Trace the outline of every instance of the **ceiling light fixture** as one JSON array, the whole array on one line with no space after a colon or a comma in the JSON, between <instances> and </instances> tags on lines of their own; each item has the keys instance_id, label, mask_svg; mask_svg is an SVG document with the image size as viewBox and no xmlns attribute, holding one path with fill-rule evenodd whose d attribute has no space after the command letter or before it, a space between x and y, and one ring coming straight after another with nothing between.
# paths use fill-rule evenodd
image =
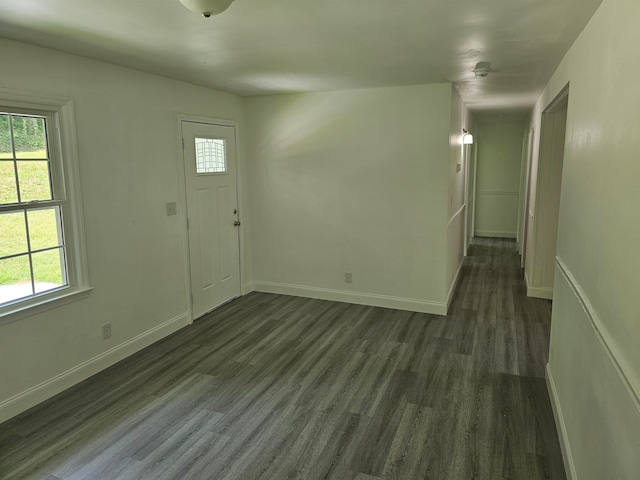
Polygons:
<instances>
[{"instance_id":1,"label":"ceiling light fixture","mask_svg":"<svg viewBox=\"0 0 640 480\"><path fill-rule=\"evenodd\" d=\"M479 62L473 71L475 74L476 78L483 78L488 76L491 71L491 63L489 62Z\"/></svg>"},{"instance_id":2,"label":"ceiling light fixture","mask_svg":"<svg viewBox=\"0 0 640 480\"><path fill-rule=\"evenodd\" d=\"M231 4L235 0L179 0L186 8L207 18L224 12Z\"/></svg>"},{"instance_id":3,"label":"ceiling light fixture","mask_svg":"<svg viewBox=\"0 0 640 480\"><path fill-rule=\"evenodd\" d=\"M471 134L465 129L463 129L463 145L469 145L474 143L474 139L472 134Z\"/></svg>"}]
</instances>

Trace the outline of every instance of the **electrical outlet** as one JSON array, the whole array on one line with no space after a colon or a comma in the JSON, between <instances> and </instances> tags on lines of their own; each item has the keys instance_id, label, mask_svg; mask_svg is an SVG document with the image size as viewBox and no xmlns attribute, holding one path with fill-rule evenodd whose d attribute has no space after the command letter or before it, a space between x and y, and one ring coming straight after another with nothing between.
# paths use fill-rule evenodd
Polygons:
<instances>
[{"instance_id":1,"label":"electrical outlet","mask_svg":"<svg viewBox=\"0 0 640 480\"><path fill-rule=\"evenodd\" d=\"M166 212L167 216L176 215L177 213L177 207L176 202L170 202L166 203Z\"/></svg>"},{"instance_id":2,"label":"electrical outlet","mask_svg":"<svg viewBox=\"0 0 640 480\"><path fill-rule=\"evenodd\" d=\"M345 272L345 283L352 283L352 273L350 272Z\"/></svg>"},{"instance_id":3,"label":"electrical outlet","mask_svg":"<svg viewBox=\"0 0 640 480\"><path fill-rule=\"evenodd\" d=\"M112 334L111 329L111 323L107 323L103 325L102 326L102 331L103 339L107 339L111 337Z\"/></svg>"}]
</instances>

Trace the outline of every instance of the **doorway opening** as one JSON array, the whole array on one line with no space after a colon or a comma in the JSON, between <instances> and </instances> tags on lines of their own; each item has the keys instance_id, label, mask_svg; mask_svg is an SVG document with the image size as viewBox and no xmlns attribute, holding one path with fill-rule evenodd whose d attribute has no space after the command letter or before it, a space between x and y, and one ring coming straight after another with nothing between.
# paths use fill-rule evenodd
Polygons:
<instances>
[{"instance_id":1,"label":"doorway opening","mask_svg":"<svg viewBox=\"0 0 640 480\"><path fill-rule=\"evenodd\" d=\"M525 252L525 278L528 296L537 298L552 299L560 204L569 92L568 84L543 112L540 133L539 155L537 165L533 166L530 173Z\"/></svg>"}]
</instances>

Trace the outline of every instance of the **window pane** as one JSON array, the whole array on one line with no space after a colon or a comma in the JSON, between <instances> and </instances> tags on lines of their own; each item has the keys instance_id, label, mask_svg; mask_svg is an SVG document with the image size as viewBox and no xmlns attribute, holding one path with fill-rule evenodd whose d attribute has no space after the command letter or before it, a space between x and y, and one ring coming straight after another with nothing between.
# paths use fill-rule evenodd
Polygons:
<instances>
[{"instance_id":1,"label":"window pane","mask_svg":"<svg viewBox=\"0 0 640 480\"><path fill-rule=\"evenodd\" d=\"M45 123L44 118L20 116L12 116L13 122L13 135L16 153L16 158L33 159L48 159L45 129Z\"/></svg>"},{"instance_id":2,"label":"window pane","mask_svg":"<svg viewBox=\"0 0 640 480\"><path fill-rule=\"evenodd\" d=\"M211 173L226 173L225 139L195 138L196 162L196 174Z\"/></svg>"},{"instance_id":3,"label":"window pane","mask_svg":"<svg viewBox=\"0 0 640 480\"><path fill-rule=\"evenodd\" d=\"M2 260L0 260L0 303L4 303L24 297L33 294L31 281L28 255Z\"/></svg>"},{"instance_id":4,"label":"window pane","mask_svg":"<svg viewBox=\"0 0 640 480\"><path fill-rule=\"evenodd\" d=\"M0 257L3 257L28 252L28 248L24 212L12 212L8 213L0 214Z\"/></svg>"},{"instance_id":5,"label":"window pane","mask_svg":"<svg viewBox=\"0 0 640 480\"><path fill-rule=\"evenodd\" d=\"M0 161L0 204L18 203L17 188L15 178L15 170L13 161Z\"/></svg>"},{"instance_id":6,"label":"window pane","mask_svg":"<svg viewBox=\"0 0 640 480\"><path fill-rule=\"evenodd\" d=\"M36 293L40 293L66 285L65 274L63 266L64 256L62 249L55 249L42 252L34 253L32 256L34 279Z\"/></svg>"},{"instance_id":7,"label":"window pane","mask_svg":"<svg viewBox=\"0 0 640 480\"><path fill-rule=\"evenodd\" d=\"M5 114L6 115L0 115L0 158L6 158L13 159L13 152L11 142L10 127L9 120L9 116Z\"/></svg>"},{"instance_id":8,"label":"window pane","mask_svg":"<svg viewBox=\"0 0 640 480\"><path fill-rule=\"evenodd\" d=\"M34 210L27 211L31 251L54 247L62 245L62 238L59 220L58 219L58 207Z\"/></svg>"},{"instance_id":9,"label":"window pane","mask_svg":"<svg viewBox=\"0 0 640 480\"><path fill-rule=\"evenodd\" d=\"M17 161L20 193L20 202L26 202L36 200L52 200L49 172L49 165L48 161Z\"/></svg>"}]
</instances>

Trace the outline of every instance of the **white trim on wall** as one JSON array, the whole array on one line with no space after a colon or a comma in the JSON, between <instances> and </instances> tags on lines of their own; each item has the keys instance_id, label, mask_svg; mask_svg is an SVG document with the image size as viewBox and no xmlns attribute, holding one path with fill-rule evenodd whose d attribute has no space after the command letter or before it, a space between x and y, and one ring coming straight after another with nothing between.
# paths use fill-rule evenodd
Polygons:
<instances>
[{"instance_id":1,"label":"white trim on wall","mask_svg":"<svg viewBox=\"0 0 640 480\"><path fill-rule=\"evenodd\" d=\"M553 300L553 288L547 287L539 287L531 286L529 280L526 270L525 269L524 275L527 292L527 296L530 297L544 299Z\"/></svg>"},{"instance_id":2,"label":"white trim on wall","mask_svg":"<svg viewBox=\"0 0 640 480\"><path fill-rule=\"evenodd\" d=\"M5 400L0 403L0 423L5 421L81 382L186 326L191 323L190 314L185 312L130 339L66 371Z\"/></svg>"},{"instance_id":3,"label":"white trim on wall","mask_svg":"<svg viewBox=\"0 0 640 480\"><path fill-rule=\"evenodd\" d=\"M450 219L448 223L448 227L452 226L451 225L460 214L465 210L466 206L466 204L463 204L460 208Z\"/></svg>"},{"instance_id":4,"label":"white trim on wall","mask_svg":"<svg viewBox=\"0 0 640 480\"><path fill-rule=\"evenodd\" d=\"M547 363L545 370L546 374L546 381L559 438L563 459L568 480L577 480L577 474L568 438L568 434L557 391L549 364Z\"/></svg>"},{"instance_id":5,"label":"white trim on wall","mask_svg":"<svg viewBox=\"0 0 640 480\"><path fill-rule=\"evenodd\" d=\"M480 230L476 230L475 236L482 237L505 238L511 238L516 239L516 232L510 231L509 232L505 231L498 231Z\"/></svg>"},{"instance_id":6,"label":"white trim on wall","mask_svg":"<svg viewBox=\"0 0 640 480\"><path fill-rule=\"evenodd\" d=\"M460 279L460 276L464 262L464 259L458 267L457 271L455 275L452 283L447 294L446 301L447 313L449 309L456 289Z\"/></svg>"},{"instance_id":7,"label":"white trim on wall","mask_svg":"<svg viewBox=\"0 0 640 480\"><path fill-rule=\"evenodd\" d=\"M253 281L253 291L311 298L379 307L433 314L442 315L447 315L447 305L441 302L437 302L415 299L382 295L345 291L315 287L264 281Z\"/></svg>"},{"instance_id":8,"label":"white trim on wall","mask_svg":"<svg viewBox=\"0 0 640 480\"><path fill-rule=\"evenodd\" d=\"M519 192L513 192L493 191L479 191L478 190L477 195L486 195L507 196L519 196Z\"/></svg>"}]
</instances>

